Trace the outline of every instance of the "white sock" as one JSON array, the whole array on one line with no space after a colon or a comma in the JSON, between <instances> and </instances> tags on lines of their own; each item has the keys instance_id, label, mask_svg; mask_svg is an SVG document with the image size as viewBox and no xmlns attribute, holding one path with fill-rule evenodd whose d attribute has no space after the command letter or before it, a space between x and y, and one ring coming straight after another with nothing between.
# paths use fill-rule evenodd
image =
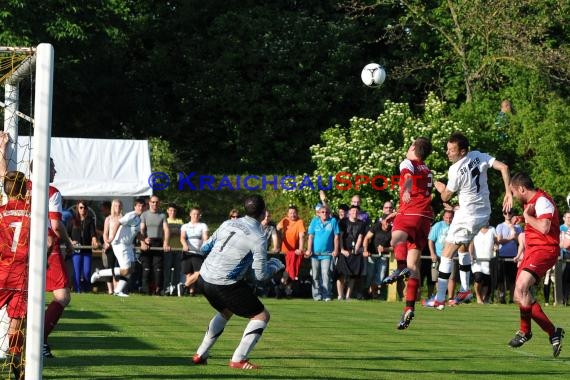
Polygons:
<instances>
[{"instance_id":1,"label":"white sock","mask_svg":"<svg viewBox=\"0 0 570 380\"><path fill-rule=\"evenodd\" d=\"M440 263L439 268L440 275L438 279L437 291L435 300L439 302L444 302L446 297L447 289L449 279L448 275L446 279L441 277L441 273L451 274L452 269L453 267L453 263L452 259L448 258L442 256L440 259Z\"/></svg>"},{"instance_id":2,"label":"white sock","mask_svg":"<svg viewBox=\"0 0 570 380\"><path fill-rule=\"evenodd\" d=\"M247 359L249 354L254 347L261 336L263 332L267 326L267 322L260 320L250 320L245 330L240 343L236 349L232 357L232 362L238 362Z\"/></svg>"},{"instance_id":3,"label":"white sock","mask_svg":"<svg viewBox=\"0 0 570 380\"><path fill-rule=\"evenodd\" d=\"M99 278L108 277L112 277L113 275L113 271L116 276L119 276L120 274L120 268L116 267L115 268L111 268L99 270L98 273Z\"/></svg>"},{"instance_id":4,"label":"white sock","mask_svg":"<svg viewBox=\"0 0 570 380\"><path fill-rule=\"evenodd\" d=\"M228 321L222 317L221 313L217 313L211 320L203 340L196 353L203 358L207 358L209 350L214 344L218 338L223 332L226 325Z\"/></svg>"},{"instance_id":5,"label":"white sock","mask_svg":"<svg viewBox=\"0 0 570 380\"><path fill-rule=\"evenodd\" d=\"M122 293L125 288L127 284L127 282L124 278L120 278L117 285L115 289L115 293Z\"/></svg>"},{"instance_id":6,"label":"white sock","mask_svg":"<svg viewBox=\"0 0 570 380\"><path fill-rule=\"evenodd\" d=\"M459 272L461 285L461 291L466 291L470 289L470 271L464 271L460 268ZM471 265L471 257L469 253L467 252L458 252L459 265Z\"/></svg>"}]
</instances>

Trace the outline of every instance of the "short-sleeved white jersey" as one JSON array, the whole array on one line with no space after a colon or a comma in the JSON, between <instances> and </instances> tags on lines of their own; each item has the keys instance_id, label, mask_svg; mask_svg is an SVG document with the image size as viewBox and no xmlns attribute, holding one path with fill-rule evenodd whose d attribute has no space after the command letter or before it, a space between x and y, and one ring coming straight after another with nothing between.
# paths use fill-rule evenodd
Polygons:
<instances>
[{"instance_id":1,"label":"short-sleeved white jersey","mask_svg":"<svg viewBox=\"0 0 570 380\"><path fill-rule=\"evenodd\" d=\"M487 170L494 163L495 158L486 153L482 153L478 151L469 151L467 155L449 167L447 189L458 194L459 205L462 214L472 217L482 217L489 216L491 212L491 208L489 198L489 192L487 180Z\"/></svg>"},{"instance_id":2,"label":"short-sleeved white jersey","mask_svg":"<svg viewBox=\"0 0 570 380\"><path fill-rule=\"evenodd\" d=\"M112 245L120 244L127 245L133 244L134 239L140 231L141 217L137 215L135 211L130 211L132 212L127 213L119 219L120 226L117 232L113 241L112 240Z\"/></svg>"},{"instance_id":3,"label":"short-sleeved white jersey","mask_svg":"<svg viewBox=\"0 0 570 380\"><path fill-rule=\"evenodd\" d=\"M206 224L201 222L197 223L193 223L189 222L181 226L180 231L185 233L186 238L186 242L188 246L190 252L198 254L202 254L200 249L203 243L202 237L204 232L208 232L208 228Z\"/></svg>"}]
</instances>

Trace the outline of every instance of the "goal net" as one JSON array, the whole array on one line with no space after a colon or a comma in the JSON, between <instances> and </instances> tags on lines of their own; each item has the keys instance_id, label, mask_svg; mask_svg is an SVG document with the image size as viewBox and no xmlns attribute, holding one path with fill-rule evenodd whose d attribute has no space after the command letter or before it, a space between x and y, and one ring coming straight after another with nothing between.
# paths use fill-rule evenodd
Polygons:
<instances>
[{"instance_id":1,"label":"goal net","mask_svg":"<svg viewBox=\"0 0 570 380\"><path fill-rule=\"evenodd\" d=\"M0 184L2 188L0 212L0 357L4 357L0 377L11 373L14 378L24 378L24 370L27 378L41 379L44 301L47 236L47 205L48 199L52 96L53 80L53 47L48 44L41 44L34 48L0 47L0 93L0 114L4 122L3 130L0 136ZM34 184L33 189L28 191L27 182L30 178ZM30 164L34 161L34 174L30 170Z\"/></svg>"}]
</instances>

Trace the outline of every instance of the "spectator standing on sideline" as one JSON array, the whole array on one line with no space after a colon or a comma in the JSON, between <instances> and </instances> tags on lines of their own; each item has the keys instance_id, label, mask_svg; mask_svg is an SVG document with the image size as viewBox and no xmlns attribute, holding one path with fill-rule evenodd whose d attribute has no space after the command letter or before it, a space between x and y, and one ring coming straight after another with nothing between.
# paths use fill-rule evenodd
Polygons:
<instances>
[{"instance_id":1,"label":"spectator standing on sideline","mask_svg":"<svg viewBox=\"0 0 570 380\"><path fill-rule=\"evenodd\" d=\"M170 238L168 225L166 215L159 211L159 198L153 195L150 199L149 204L149 209L142 214L141 219L141 231L143 238L141 242L142 278L142 293L160 295L163 282L164 253L171 251L169 243ZM150 287L154 284L154 290Z\"/></svg>"},{"instance_id":2,"label":"spectator standing on sideline","mask_svg":"<svg viewBox=\"0 0 570 380\"><path fill-rule=\"evenodd\" d=\"M235 219L240 217L239 210L235 209L231 209L228 216L228 219Z\"/></svg>"},{"instance_id":3,"label":"spectator standing on sideline","mask_svg":"<svg viewBox=\"0 0 570 380\"><path fill-rule=\"evenodd\" d=\"M188 292L192 297L195 293L195 288L193 284L190 284L190 279L193 273L199 272L205 257L205 253L201 249L202 245L208 238L208 226L200 221L201 211L199 207L193 207L189 213L190 221L180 227L180 242L182 246L183 254L181 266L183 274L185 275L185 284L188 288ZM180 286L178 290L179 294L183 290Z\"/></svg>"},{"instance_id":4,"label":"spectator standing on sideline","mask_svg":"<svg viewBox=\"0 0 570 380\"><path fill-rule=\"evenodd\" d=\"M101 244L103 248L101 257L103 266L105 269L114 267L116 263L116 259L114 254L110 245L110 241L108 237L109 231L108 221L109 217L112 213L113 203L108 201L103 201L100 206L100 212L103 217L103 226L101 234ZM107 281L107 291L110 296L114 293L114 288L115 284L114 279ZM122 203L120 203L120 216L122 216ZM116 221L118 223L118 217ZM116 201L120 202L119 200Z\"/></svg>"},{"instance_id":5,"label":"spectator standing on sideline","mask_svg":"<svg viewBox=\"0 0 570 380\"><path fill-rule=\"evenodd\" d=\"M267 259L266 237L261 227L261 221L265 216L265 202L261 196L254 195L246 198L244 206L246 217L225 221L204 245L203 250L209 253L203 264L198 281L207 300L217 312L210 322L205 335L193 358L194 365L205 365L211 349L224 330L227 323L234 314L249 320L241 340L229 363L230 368L252 370L260 368L249 361L249 355L267 327L270 317L269 312L244 280L244 276L252 267L257 281L264 281L285 266L277 259Z\"/></svg>"},{"instance_id":6,"label":"spectator standing on sideline","mask_svg":"<svg viewBox=\"0 0 570 380\"><path fill-rule=\"evenodd\" d=\"M445 241L449 228L454 216L454 211L450 209L445 209L442 218L442 220L432 225L428 238L428 244L432 266L432 281L437 284L438 278L438 273L437 269L439 265L441 256L445 245ZM447 290L449 300L453 300L454 296L456 280L456 275L458 271L458 264L454 259L452 271L449 278ZM433 305L434 298L428 301ZM432 292L427 292L431 296Z\"/></svg>"},{"instance_id":7,"label":"spectator standing on sideline","mask_svg":"<svg viewBox=\"0 0 570 380\"><path fill-rule=\"evenodd\" d=\"M517 256L518 248L518 237L522 230L520 226L514 223L514 212L510 210L503 213L504 221L497 226L496 231L498 236L499 248L498 254L499 258L498 265L498 276L499 302L505 305L507 291L510 296L510 303L514 303L514 288L517 269L517 263L512 260Z\"/></svg>"},{"instance_id":8,"label":"spectator standing on sideline","mask_svg":"<svg viewBox=\"0 0 570 380\"><path fill-rule=\"evenodd\" d=\"M391 237L391 225L387 221L387 217L387 213L369 229L364 238L363 243L364 251L363 255L367 260L367 272L366 283L368 287L368 293L371 299L379 298L380 293L380 287L385 276L388 266L388 258L381 256L393 251L390 245ZM386 209L386 203L383 208ZM392 209L391 207L390 214Z\"/></svg>"},{"instance_id":9,"label":"spectator standing on sideline","mask_svg":"<svg viewBox=\"0 0 570 380\"><path fill-rule=\"evenodd\" d=\"M357 218L363 222L364 222L365 226L365 228L368 228L370 224L370 218L369 214L361 209L361 200L360 195L356 194L352 196L351 201L351 205L349 206L357 206L358 208L358 213Z\"/></svg>"},{"instance_id":10,"label":"spectator standing on sideline","mask_svg":"<svg viewBox=\"0 0 570 380\"><path fill-rule=\"evenodd\" d=\"M362 255L362 245L365 232L365 226L363 222L357 218L359 206L351 206L348 213L348 218L339 223L340 235L340 253L336 258L335 272L337 279L336 278L338 300L344 300L349 301L353 293L355 282L356 280L366 274L365 262Z\"/></svg>"},{"instance_id":11,"label":"spectator standing on sideline","mask_svg":"<svg viewBox=\"0 0 570 380\"><path fill-rule=\"evenodd\" d=\"M135 200L134 210L125 214L124 216L120 217L117 223L111 221L110 226L109 239L119 267L114 267L101 270L96 269L91 278L91 283L95 283L103 277L107 278L118 277L119 279L114 291L114 296L125 297L130 297L125 292L129 277L133 271L135 262L134 243L135 238L140 235L141 216L143 212L145 201L139 198Z\"/></svg>"},{"instance_id":12,"label":"spectator standing on sideline","mask_svg":"<svg viewBox=\"0 0 570 380\"><path fill-rule=\"evenodd\" d=\"M315 301L319 301L323 300L327 302L331 300L332 293L331 284L331 259L338 256L340 248L340 232L337 220L331 217L328 205L323 205L317 212L319 216L312 219L308 230L309 237L305 257L311 258L312 288L312 296Z\"/></svg>"},{"instance_id":13,"label":"spectator standing on sideline","mask_svg":"<svg viewBox=\"0 0 570 380\"><path fill-rule=\"evenodd\" d=\"M182 219L177 216L178 209L176 205L172 203L169 203L167 209L167 223L169 231L169 238L170 251L164 253L164 276L163 289L165 290L165 294L173 295L175 290L183 286L185 279L182 278L181 271L182 247L180 240L180 228L184 223Z\"/></svg>"},{"instance_id":14,"label":"spectator standing on sideline","mask_svg":"<svg viewBox=\"0 0 570 380\"><path fill-rule=\"evenodd\" d=\"M280 243L279 235L277 231L275 223L271 220L271 216L270 212L266 209L265 218L261 222L262 228L265 233L267 242L267 251L276 254L281 253L280 249L281 241Z\"/></svg>"},{"instance_id":15,"label":"spectator standing on sideline","mask_svg":"<svg viewBox=\"0 0 570 380\"><path fill-rule=\"evenodd\" d=\"M515 288L515 298L519 304L520 316L520 329L509 343L512 348L520 347L532 338L531 324L533 319L548 335L553 349L553 357L559 357L565 332L562 328L556 328L543 311L540 305L534 298L530 290L558 260L560 239L559 218L558 211L555 204L550 195L535 187L531 178L524 173L517 173L512 178L509 186L513 196L523 204L524 211L523 215L525 222L525 251L518 269Z\"/></svg>"},{"instance_id":16,"label":"spectator standing on sideline","mask_svg":"<svg viewBox=\"0 0 570 380\"><path fill-rule=\"evenodd\" d=\"M473 260L472 268L474 283L474 288L478 305L479 304L489 303L489 293L491 282L490 261L493 256L498 243L498 236L494 227L490 226L484 226L473 239L469 247L469 251Z\"/></svg>"},{"instance_id":17,"label":"spectator standing on sideline","mask_svg":"<svg viewBox=\"0 0 570 380\"><path fill-rule=\"evenodd\" d=\"M282 280L282 285L289 287L291 281L298 281L299 272L302 263L304 247L304 239L306 231L305 225L303 220L298 217L298 208L294 205L289 205L287 216L280 220L276 227L277 231L281 236L281 250L285 255L285 269Z\"/></svg>"},{"instance_id":18,"label":"spectator standing on sideline","mask_svg":"<svg viewBox=\"0 0 570 380\"><path fill-rule=\"evenodd\" d=\"M92 267L92 250L98 247L95 222L94 218L89 214L89 210L85 201L80 200L76 204L76 208L74 216L68 220L67 227L67 232L74 246L82 246L82 248L78 248L73 251L72 257L74 272L74 291L77 293L89 292L91 288L90 279ZM86 246L92 246L89 248L83 248Z\"/></svg>"},{"instance_id":19,"label":"spectator standing on sideline","mask_svg":"<svg viewBox=\"0 0 570 380\"><path fill-rule=\"evenodd\" d=\"M431 205L432 179L431 171L424 162L432 150L432 145L429 139L420 136L411 144L406 154L406 158L400 163L400 200L398 211L391 214L387 217L388 221L394 219L391 245L394 250L394 255L397 262L397 269L383 281L388 284L409 276L405 297L406 303L400 321L397 326L398 329L407 329L414 317L415 303L417 299L420 280L420 266L422 250L427 246L428 236L434 215Z\"/></svg>"},{"instance_id":20,"label":"spectator standing on sideline","mask_svg":"<svg viewBox=\"0 0 570 380\"><path fill-rule=\"evenodd\" d=\"M488 154L477 151L469 151L469 141L463 134L456 132L449 137L447 144L447 155L452 164L448 172L448 181L447 185L439 181L434 182L436 189L441 195L442 202L448 202L454 194L458 192L459 207L451 223L447 236L439 267L439 271L437 291L434 307L441 311L445 306L445 295L451 271L453 267L452 256L457 250L458 254L461 288L455 299L456 303L470 300L472 296L470 288L471 259L467 248L473 238L483 226L488 224L491 210L487 180L487 171L489 167L501 172L503 183L505 187L505 195L503 199L503 212L509 211L512 206L512 195L509 189L510 176L508 166Z\"/></svg>"}]
</instances>

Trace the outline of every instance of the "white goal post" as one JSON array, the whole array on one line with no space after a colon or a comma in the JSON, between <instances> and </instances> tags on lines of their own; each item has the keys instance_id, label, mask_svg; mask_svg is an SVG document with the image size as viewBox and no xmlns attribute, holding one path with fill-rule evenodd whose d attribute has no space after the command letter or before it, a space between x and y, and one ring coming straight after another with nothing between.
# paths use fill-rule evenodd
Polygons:
<instances>
[{"instance_id":1,"label":"white goal post","mask_svg":"<svg viewBox=\"0 0 570 380\"><path fill-rule=\"evenodd\" d=\"M20 145L18 141L18 119L22 118L33 124L33 136L31 157L34 163L34 168L31 178L33 185L32 189L28 295L28 306L25 345L25 376L30 379L41 379L43 364L42 350L44 325L46 254L48 222L48 197L50 158L54 61L54 50L52 45L43 43L34 48L12 48L0 47L0 52L28 51L29 55L16 69L9 73L4 82L5 101L0 104L4 109L4 131L9 132L12 139L7 152L7 158L17 157L16 150ZM25 115L20 111L19 86L22 81L31 77L35 78L31 81L34 88L30 90L33 95L32 115ZM8 159L8 170L14 169L18 162Z\"/></svg>"}]
</instances>

